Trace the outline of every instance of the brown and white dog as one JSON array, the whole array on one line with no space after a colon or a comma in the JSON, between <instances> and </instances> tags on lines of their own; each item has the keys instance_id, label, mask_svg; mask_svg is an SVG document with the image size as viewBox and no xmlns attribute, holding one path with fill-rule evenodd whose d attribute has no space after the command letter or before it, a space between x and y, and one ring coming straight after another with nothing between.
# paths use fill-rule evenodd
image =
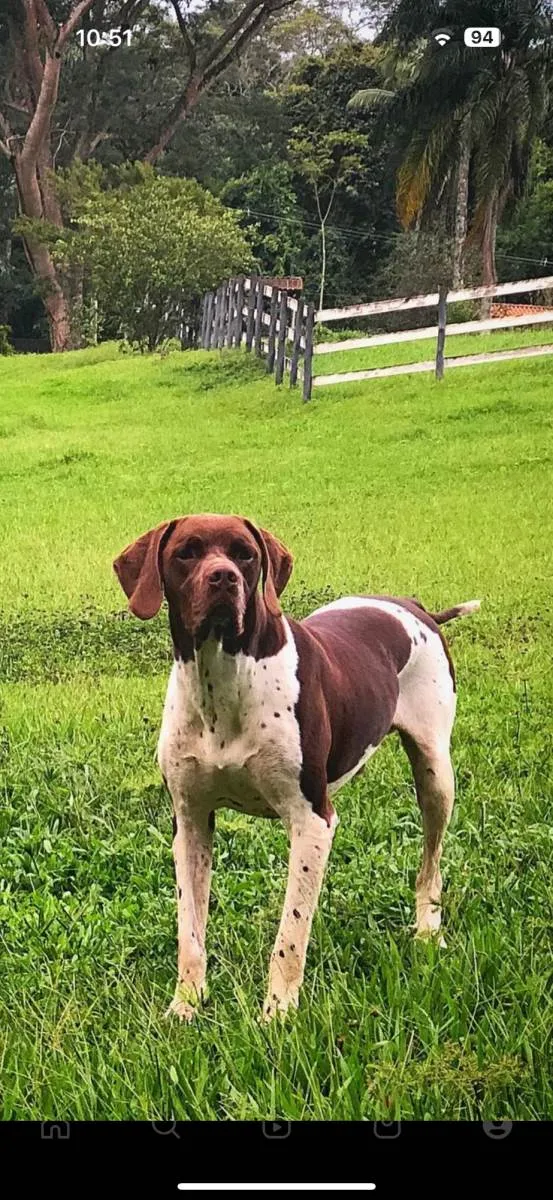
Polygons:
<instances>
[{"instance_id":1,"label":"brown and white dog","mask_svg":"<svg viewBox=\"0 0 553 1200\"><path fill-rule=\"evenodd\" d=\"M456 704L454 668L438 625L479 608L475 600L432 616L415 600L356 596L332 602L300 622L283 617L278 600L292 572L292 556L276 537L239 516L192 515L163 523L126 548L113 564L132 611L141 620L155 616L166 595L175 659L170 676L158 748L158 761L174 805L174 850L178 903L178 982L170 1010L189 1020L205 990L205 936L209 897L215 809L229 806L247 813L283 819L290 839L289 871L283 912L270 963L268 992L263 1011L266 1019L298 1002L310 930L337 821L331 795L358 772L389 732L398 731L410 760L423 821L424 851L416 886L416 927L419 935L437 934L441 922L441 844L455 798L449 745Z\"/></svg>"}]
</instances>

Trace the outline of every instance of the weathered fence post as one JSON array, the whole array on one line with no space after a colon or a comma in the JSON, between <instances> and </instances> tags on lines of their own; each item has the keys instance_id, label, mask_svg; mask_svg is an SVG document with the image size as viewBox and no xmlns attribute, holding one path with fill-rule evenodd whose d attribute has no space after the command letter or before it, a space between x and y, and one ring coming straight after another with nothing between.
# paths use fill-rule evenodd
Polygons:
<instances>
[{"instance_id":1,"label":"weathered fence post","mask_svg":"<svg viewBox=\"0 0 553 1200\"><path fill-rule=\"evenodd\" d=\"M276 359L275 384L280 385L283 380L284 372L285 352L287 333L288 309L288 293L283 289L280 294L280 301L278 313L279 328Z\"/></svg>"},{"instance_id":2,"label":"weathered fence post","mask_svg":"<svg viewBox=\"0 0 553 1200\"><path fill-rule=\"evenodd\" d=\"M435 375L436 380L442 380L444 373L444 352L446 331L447 309L447 300L448 288L444 285L440 283L439 292L438 315L438 328Z\"/></svg>"},{"instance_id":3,"label":"weathered fence post","mask_svg":"<svg viewBox=\"0 0 553 1200\"><path fill-rule=\"evenodd\" d=\"M206 292L203 297L202 303L201 318L200 343L201 347L204 346L207 315L207 309L208 293Z\"/></svg>"},{"instance_id":4,"label":"weathered fence post","mask_svg":"<svg viewBox=\"0 0 553 1200\"><path fill-rule=\"evenodd\" d=\"M188 344L190 348L197 349L201 330L203 328L205 304L205 295L202 303L197 299L192 302L191 315L188 330Z\"/></svg>"},{"instance_id":5,"label":"weathered fence post","mask_svg":"<svg viewBox=\"0 0 553 1200\"><path fill-rule=\"evenodd\" d=\"M251 352L253 341L255 313L257 286L257 280L250 276L248 283L247 301L246 336L246 350Z\"/></svg>"},{"instance_id":6,"label":"weathered fence post","mask_svg":"<svg viewBox=\"0 0 553 1200\"><path fill-rule=\"evenodd\" d=\"M276 327L277 315L277 311L280 293L274 286L271 290L270 313L270 318L268 338L267 363L267 372L272 373L274 368L275 360Z\"/></svg>"},{"instance_id":7,"label":"weathered fence post","mask_svg":"<svg viewBox=\"0 0 553 1200\"><path fill-rule=\"evenodd\" d=\"M208 348L210 349L214 348L216 341L217 311L217 290L215 289L212 294L211 328L208 332Z\"/></svg>"},{"instance_id":8,"label":"weathered fence post","mask_svg":"<svg viewBox=\"0 0 553 1200\"><path fill-rule=\"evenodd\" d=\"M234 308L235 278L230 278L226 286L226 304L223 343L223 344L230 348L233 344L234 320Z\"/></svg>"},{"instance_id":9,"label":"weathered fence post","mask_svg":"<svg viewBox=\"0 0 553 1200\"><path fill-rule=\"evenodd\" d=\"M258 277L256 283L256 303L254 333L254 344L255 352L258 357L262 357L262 343L263 325L264 303L264 285L262 277Z\"/></svg>"},{"instance_id":10,"label":"weathered fence post","mask_svg":"<svg viewBox=\"0 0 553 1200\"><path fill-rule=\"evenodd\" d=\"M229 318L229 346L234 346L238 345L239 314L238 313L238 294L239 280L237 278L232 280L231 291L231 298Z\"/></svg>"},{"instance_id":11,"label":"weathered fence post","mask_svg":"<svg viewBox=\"0 0 553 1200\"><path fill-rule=\"evenodd\" d=\"M216 328L215 347L220 350L223 324L224 308L224 285L220 285L217 294L217 309Z\"/></svg>"},{"instance_id":12,"label":"weathered fence post","mask_svg":"<svg viewBox=\"0 0 553 1200\"><path fill-rule=\"evenodd\" d=\"M219 348L224 348L227 342L229 318L230 296L231 283L228 281L223 285L222 292L221 315L221 323L219 335Z\"/></svg>"},{"instance_id":13,"label":"weathered fence post","mask_svg":"<svg viewBox=\"0 0 553 1200\"><path fill-rule=\"evenodd\" d=\"M303 300L298 299L295 314L294 331L290 372L290 386L296 386L298 373L298 365L301 347L301 340L305 314L305 305Z\"/></svg>"},{"instance_id":14,"label":"weathered fence post","mask_svg":"<svg viewBox=\"0 0 553 1200\"><path fill-rule=\"evenodd\" d=\"M206 340L207 332L208 307L209 295L207 291L204 295L202 309L202 320L200 334L200 347L204 349Z\"/></svg>"},{"instance_id":15,"label":"weathered fence post","mask_svg":"<svg viewBox=\"0 0 553 1200\"><path fill-rule=\"evenodd\" d=\"M223 334L222 343L223 347L232 345L231 339L232 325L232 292L234 283L234 279L228 279L225 285L224 318L223 323Z\"/></svg>"},{"instance_id":16,"label":"weathered fence post","mask_svg":"<svg viewBox=\"0 0 553 1200\"><path fill-rule=\"evenodd\" d=\"M311 398L312 392L313 368L313 338L315 315L315 306L311 302L307 307L307 311L305 323L304 375L303 378L303 400L308 402Z\"/></svg>"},{"instance_id":17,"label":"weathered fence post","mask_svg":"<svg viewBox=\"0 0 553 1200\"><path fill-rule=\"evenodd\" d=\"M245 295L244 282L245 284L244 275L238 277L236 288L236 312L235 335L235 343L236 347L240 347L242 342L244 322L243 312Z\"/></svg>"},{"instance_id":18,"label":"weathered fence post","mask_svg":"<svg viewBox=\"0 0 553 1200\"><path fill-rule=\"evenodd\" d=\"M220 339L222 319L223 299L223 285L220 285L215 294L215 308L214 319L213 340L212 342L213 348L220 349Z\"/></svg>"},{"instance_id":19,"label":"weathered fence post","mask_svg":"<svg viewBox=\"0 0 553 1200\"><path fill-rule=\"evenodd\" d=\"M209 292L207 300L207 304L206 319L204 331L204 339L202 344L204 349L210 349L212 342L212 328L213 316L214 292Z\"/></svg>"}]
</instances>

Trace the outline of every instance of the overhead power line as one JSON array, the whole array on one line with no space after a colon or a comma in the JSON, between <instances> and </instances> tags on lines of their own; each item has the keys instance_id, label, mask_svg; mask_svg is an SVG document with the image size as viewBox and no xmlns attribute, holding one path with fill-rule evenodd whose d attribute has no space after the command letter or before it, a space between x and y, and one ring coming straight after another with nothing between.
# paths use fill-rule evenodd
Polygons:
<instances>
[{"instance_id":1,"label":"overhead power line","mask_svg":"<svg viewBox=\"0 0 553 1200\"><path fill-rule=\"evenodd\" d=\"M370 231L355 230L348 227L336 225L326 225L327 233L332 232L339 233L347 239L361 241L369 239L387 243L394 243L399 235L390 234L386 235ZM282 223L295 224L300 224L319 231L320 227L319 223L299 215L289 215L282 213L273 213L255 209L247 206L244 210L248 217L253 216L269 219ZM514 255L498 250L495 257L515 262L525 262L546 267L550 260L545 252L541 257L532 258L526 256Z\"/></svg>"}]
</instances>

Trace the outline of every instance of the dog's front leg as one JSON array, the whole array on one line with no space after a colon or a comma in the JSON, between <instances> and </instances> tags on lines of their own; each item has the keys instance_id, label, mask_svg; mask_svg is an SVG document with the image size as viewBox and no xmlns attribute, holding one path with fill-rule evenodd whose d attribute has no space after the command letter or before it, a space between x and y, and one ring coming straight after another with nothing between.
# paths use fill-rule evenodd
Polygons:
<instances>
[{"instance_id":1,"label":"dog's front leg","mask_svg":"<svg viewBox=\"0 0 553 1200\"><path fill-rule=\"evenodd\" d=\"M287 886L282 916L270 963L268 990L263 1011L265 1020L271 1020L277 1012L285 1012L291 1004L297 1007L299 992L303 979L306 955L312 922L318 899L337 821L334 811L329 822L314 813L307 801L302 801L302 809L289 820L284 819L289 831L290 850Z\"/></svg>"},{"instance_id":2,"label":"dog's front leg","mask_svg":"<svg viewBox=\"0 0 553 1200\"><path fill-rule=\"evenodd\" d=\"M196 1007L206 992L205 984L206 966L205 938L211 878L214 814L192 808L180 803L175 805L173 851L176 874L178 922L178 978L175 995L167 1014L174 1013L182 1019L190 1020L194 1015Z\"/></svg>"}]
</instances>

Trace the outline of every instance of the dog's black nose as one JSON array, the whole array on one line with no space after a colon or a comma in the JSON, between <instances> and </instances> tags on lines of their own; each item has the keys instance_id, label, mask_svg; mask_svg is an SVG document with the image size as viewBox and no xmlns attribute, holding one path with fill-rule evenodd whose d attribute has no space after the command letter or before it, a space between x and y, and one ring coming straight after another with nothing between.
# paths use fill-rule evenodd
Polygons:
<instances>
[{"instance_id":1,"label":"dog's black nose","mask_svg":"<svg viewBox=\"0 0 553 1200\"><path fill-rule=\"evenodd\" d=\"M215 588L225 586L230 589L236 588L238 581L238 576L235 570L231 568L217 569L211 572L208 578L209 586Z\"/></svg>"}]
</instances>

